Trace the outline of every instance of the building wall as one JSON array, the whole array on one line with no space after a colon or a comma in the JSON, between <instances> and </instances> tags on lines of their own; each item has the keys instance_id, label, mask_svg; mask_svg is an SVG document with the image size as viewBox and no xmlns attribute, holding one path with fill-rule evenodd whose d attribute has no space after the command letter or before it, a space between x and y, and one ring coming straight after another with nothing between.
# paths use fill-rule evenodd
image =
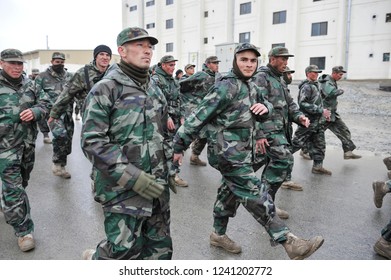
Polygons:
<instances>
[{"instance_id":1,"label":"building wall","mask_svg":"<svg viewBox=\"0 0 391 280\"><path fill-rule=\"evenodd\" d=\"M390 61L383 61L383 53L391 53L391 22L386 22L386 14L391 14L391 0L323 0L319 1L305 0L174 0L172 5L166 5L166 0L155 0L155 5L146 7L147 0L123 0L123 27L134 26L140 26L146 28L147 23L155 23L155 27L146 30L152 35L159 39L159 44L155 46L154 64L164 55L169 53L178 59L177 68L181 68L188 63L194 63L199 71L206 57L218 53L223 45L239 43L239 33L250 32L250 42L260 48L261 55L260 64L265 65L268 61L267 55L273 44L283 43L295 57L289 59L289 67L296 70L295 79L305 79L304 69L310 64L310 58L325 57L324 72L329 73L334 65L343 65L348 71L346 77L350 79L391 79ZM312 23L327 22L327 35L311 36ZM273 13L286 10L286 23L273 24ZM240 4L251 2L251 14L240 15ZM166 19L173 19L173 29L166 29ZM166 52L166 43L173 43L174 47L172 52ZM137 10L130 12L129 6L137 6ZM209 16L204 17L207 11ZM228 60L233 58L223 58Z\"/></svg>"}]
</instances>

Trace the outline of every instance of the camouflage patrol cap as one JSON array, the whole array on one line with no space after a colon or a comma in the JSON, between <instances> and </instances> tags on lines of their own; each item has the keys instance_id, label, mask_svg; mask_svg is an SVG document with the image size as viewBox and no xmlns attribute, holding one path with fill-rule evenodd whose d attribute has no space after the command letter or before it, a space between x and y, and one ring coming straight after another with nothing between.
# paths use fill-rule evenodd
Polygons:
<instances>
[{"instance_id":1,"label":"camouflage patrol cap","mask_svg":"<svg viewBox=\"0 0 391 280\"><path fill-rule=\"evenodd\" d=\"M277 47L272 48L269 52L268 56L271 57L271 56L278 57L292 57L295 55L290 54L287 48L281 46L277 46Z\"/></svg>"},{"instance_id":2,"label":"camouflage patrol cap","mask_svg":"<svg viewBox=\"0 0 391 280\"><path fill-rule=\"evenodd\" d=\"M332 72L340 73L343 72L341 73L346 73L346 72L343 68L343 66L336 66L332 68Z\"/></svg>"},{"instance_id":3,"label":"camouflage patrol cap","mask_svg":"<svg viewBox=\"0 0 391 280\"><path fill-rule=\"evenodd\" d=\"M206 64L212 63L216 63L220 62L220 59L219 61L217 56L210 56L206 58L205 63Z\"/></svg>"},{"instance_id":4,"label":"camouflage patrol cap","mask_svg":"<svg viewBox=\"0 0 391 280\"><path fill-rule=\"evenodd\" d=\"M292 70L287 66L283 72L284 73L295 73L295 70Z\"/></svg>"},{"instance_id":5,"label":"camouflage patrol cap","mask_svg":"<svg viewBox=\"0 0 391 280\"><path fill-rule=\"evenodd\" d=\"M166 63L176 61L179 61L177 60L171 55L166 55L161 58L160 63Z\"/></svg>"},{"instance_id":6,"label":"camouflage patrol cap","mask_svg":"<svg viewBox=\"0 0 391 280\"><path fill-rule=\"evenodd\" d=\"M1 60L7 62L25 62L23 58L23 56L22 52L16 49L6 49L1 52Z\"/></svg>"},{"instance_id":7,"label":"camouflage patrol cap","mask_svg":"<svg viewBox=\"0 0 391 280\"><path fill-rule=\"evenodd\" d=\"M60 59L65 60L65 54L60 52L54 52L52 55L52 59Z\"/></svg>"},{"instance_id":8,"label":"camouflage patrol cap","mask_svg":"<svg viewBox=\"0 0 391 280\"><path fill-rule=\"evenodd\" d=\"M34 68L33 70L32 68L32 74L39 74L40 73L39 69Z\"/></svg>"},{"instance_id":9,"label":"camouflage patrol cap","mask_svg":"<svg viewBox=\"0 0 391 280\"><path fill-rule=\"evenodd\" d=\"M306 74L312 72L318 73L322 73L321 69L320 71L317 65L308 65L310 66L306 67L305 72Z\"/></svg>"},{"instance_id":10,"label":"camouflage patrol cap","mask_svg":"<svg viewBox=\"0 0 391 280\"><path fill-rule=\"evenodd\" d=\"M152 45L156 45L159 41L154 37L150 36L147 31L141 28L137 27L129 27L124 29L118 34L117 39L117 46L121 46L126 43L128 42L145 39L149 39L149 40Z\"/></svg>"},{"instance_id":11,"label":"camouflage patrol cap","mask_svg":"<svg viewBox=\"0 0 391 280\"><path fill-rule=\"evenodd\" d=\"M197 66L193 64L188 64L183 68L186 70L192 67L193 67Z\"/></svg>"},{"instance_id":12,"label":"camouflage patrol cap","mask_svg":"<svg viewBox=\"0 0 391 280\"><path fill-rule=\"evenodd\" d=\"M235 54L245 51L249 51L248 50L255 52L255 54L259 57L261 55L258 50L259 49L252 44L248 43L243 43L241 44L240 44L235 48L234 53Z\"/></svg>"}]
</instances>

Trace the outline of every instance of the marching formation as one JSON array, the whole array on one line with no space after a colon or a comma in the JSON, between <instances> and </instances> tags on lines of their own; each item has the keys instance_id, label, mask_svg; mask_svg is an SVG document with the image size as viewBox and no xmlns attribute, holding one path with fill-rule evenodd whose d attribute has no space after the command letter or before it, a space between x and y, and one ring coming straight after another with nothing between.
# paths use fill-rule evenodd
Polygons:
<instances>
[{"instance_id":1,"label":"marching formation","mask_svg":"<svg viewBox=\"0 0 391 280\"><path fill-rule=\"evenodd\" d=\"M353 152L356 148L348 128L337 111L338 97L345 92L336 85L346 72L342 66L334 66L330 75L323 74L317 65L310 65L305 69L306 79L300 83L297 103L292 97L289 89L294 71L288 67L288 59L294 56L284 47L274 47L269 52L267 66L258 65L260 53L257 47L249 43L240 43L234 51L231 70L227 73L219 73L219 58L213 55L206 58L201 71L195 72L196 65L190 63L175 73L177 59L170 55L163 56L157 65L151 65L154 46L160 42L141 27L128 27L117 35L117 44L121 62L110 65L112 50L105 45L98 45L93 52L93 60L73 74L66 72L64 53L54 52L49 68L40 74L35 68L29 79L23 72L23 54L15 48L1 51L0 92L0 146L1 210L7 223L13 227L20 250L29 251L35 248L34 229L26 188L34 165L35 143L40 129L44 143L53 147L52 174L66 180L73 176L66 169L68 156L71 152L74 129L73 113L82 117L81 149L92 165L90 176L95 201L101 204L104 215L104 228L106 236L92 249L84 250L82 259L137 259L170 260L173 254L173 243L170 230L170 195L179 191L181 187L192 187L180 175L184 152L191 148L190 165L202 167L209 165L221 172L221 180L213 208L213 229L209 238L210 244L234 254L242 252L242 246L226 234L230 219L234 217L241 204L267 232L273 246L281 245L290 259L307 259L323 245L325 239L318 234L308 239L296 236L284 221L291 215L275 203L279 187L301 192L305 188L291 176L294 165L293 153L300 151L300 156L313 161L311 173L330 176L332 172L323 166L326 148L325 132L328 128L341 140L344 160L362 158ZM374 247L375 252L391 260L391 222L384 228ZM384 195L391 191L391 182L375 181L373 185L375 206L380 209ZM391 180L391 157L384 159ZM208 163L199 157L206 146ZM261 177L255 173L263 167ZM298 127L294 132L293 123Z\"/></svg>"}]
</instances>

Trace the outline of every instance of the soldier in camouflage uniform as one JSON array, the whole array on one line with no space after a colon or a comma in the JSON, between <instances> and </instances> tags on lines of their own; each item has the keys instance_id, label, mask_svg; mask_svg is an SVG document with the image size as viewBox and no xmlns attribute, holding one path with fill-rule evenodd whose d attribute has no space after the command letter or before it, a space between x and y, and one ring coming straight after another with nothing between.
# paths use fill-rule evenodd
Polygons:
<instances>
[{"instance_id":1,"label":"soldier in camouflage uniform","mask_svg":"<svg viewBox=\"0 0 391 280\"><path fill-rule=\"evenodd\" d=\"M199 71L188 78L180 81L180 89L183 114L187 119L203 99L215 82L215 77L218 70L220 60L215 56L211 56L206 59L203 67L202 71ZM203 166L208 165L198 157L202 152L207 142L207 137L204 132L201 132L199 137L195 140L193 142L191 146L192 152L190 159L190 164L194 165Z\"/></svg>"},{"instance_id":2,"label":"soldier in camouflage uniform","mask_svg":"<svg viewBox=\"0 0 391 280\"><path fill-rule=\"evenodd\" d=\"M150 82L149 69L154 46L159 41L141 28L134 27L124 29L117 37L118 51L121 57L120 63L110 66L102 80L92 88L85 101L81 141L83 152L96 168L96 193L95 200L101 204L104 209L106 238L97 245L96 250L87 250L83 252L83 259L172 259L172 240L170 234L170 224L169 189L166 182L168 172L163 144L163 126L167 118L167 108L162 92Z\"/></svg>"},{"instance_id":3,"label":"soldier in camouflage uniform","mask_svg":"<svg viewBox=\"0 0 391 280\"><path fill-rule=\"evenodd\" d=\"M179 127L183 122L184 116L182 115L180 95L178 81L174 80L173 74L177 60L171 55L166 55L161 58L160 62L156 68L155 73L152 77L153 82L163 93L166 99L168 106L168 111L169 117L166 128L167 128L165 138L168 144L168 145L172 145L172 140L176 132ZM186 181L179 177L179 166L174 162L173 165L169 167L171 176L174 176L174 180L176 185L182 187L186 187L189 185ZM171 160L169 164L171 165ZM169 158L169 155L166 156Z\"/></svg>"},{"instance_id":4,"label":"soldier in camouflage uniform","mask_svg":"<svg viewBox=\"0 0 391 280\"><path fill-rule=\"evenodd\" d=\"M35 144L38 131L36 121L45 118L48 113L50 102L47 96L44 95L38 96L34 90L34 86L33 81L24 77L23 72L23 57L21 51L14 49L6 49L1 52L0 73L0 163L1 207L3 211L6 222L12 226L18 239L18 245L22 251L29 251L35 247L35 243L33 235L34 225L30 213L30 205L26 190L35 159Z\"/></svg>"},{"instance_id":5,"label":"soldier in camouflage uniform","mask_svg":"<svg viewBox=\"0 0 391 280\"><path fill-rule=\"evenodd\" d=\"M289 57L293 57L285 47L278 46L270 50L269 55L269 63L265 66L260 67L254 77L254 81L257 85L266 89L267 91L266 99L273 105L274 109L273 113L270 118L262 124L263 138L262 142L263 146L263 150L266 154L266 163L262 175L263 182L268 186L270 194L274 202L276 193L285 180L287 175L291 173L293 165L293 156L290 150L292 136L291 133L291 121L306 127L310 124L308 118L301 112L283 83L282 78L283 73L286 68ZM289 218L288 212L277 207L277 213L280 217L285 219Z\"/></svg>"},{"instance_id":6,"label":"soldier in camouflage uniform","mask_svg":"<svg viewBox=\"0 0 391 280\"><path fill-rule=\"evenodd\" d=\"M325 141L324 128L323 126L325 122L330 120L330 111L324 108L317 79L319 73L323 72L315 65L309 65L305 70L307 78L299 84L298 104L301 110L310 119L310 125L306 127L299 126L295 132L292 142L292 154L304 147L308 147L309 154L313 161L312 173L317 174L330 175L333 173L323 167L323 162L325 155L326 144Z\"/></svg>"},{"instance_id":7,"label":"soldier in camouflage uniform","mask_svg":"<svg viewBox=\"0 0 391 280\"><path fill-rule=\"evenodd\" d=\"M197 65L191 64L186 64L184 68L185 72L182 76L180 80L183 80L188 78L193 75L194 75L195 71L195 66Z\"/></svg>"},{"instance_id":8,"label":"soldier in camouflage uniform","mask_svg":"<svg viewBox=\"0 0 391 280\"><path fill-rule=\"evenodd\" d=\"M73 110L73 105L68 104L66 111L61 117L50 123L50 127L53 137L53 155L52 160L53 162L52 171L54 175L67 179L71 178L71 174L65 169L67 162L67 156L71 153L73 132L74 132L74 124L72 116ZM51 65L46 71L39 74L35 80L36 92L43 94L44 91L50 97L52 106L54 104L63 90L65 85L71 78L72 74L68 73L64 67L65 58L65 54L58 52L54 52L52 56Z\"/></svg>"},{"instance_id":9,"label":"soldier in camouflage uniform","mask_svg":"<svg viewBox=\"0 0 391 280\"><path fill-rule=\"evenodd\" d=\"M253 163L262 135L258 125L271 113L272 108L271 104L264 100L262 89L257 87L251 79L256 71L260 54L256 47L248 43L237 45L234 52L233 69L227 75L218 78L215 85L202 101L194 112L179 129L174 139L174 160L182 161L183 153L204 126L209 124L209 129L213 129L217 144L214 149L212 156L217 158L216 163L222 177L222 183L218 190L217 198L214 208L214 226L215 230L210 237L210 245L219 246L232 253L241 253L241 247L227 236L226 231L229 218L235 216L237 207L242 204L246 209L266 230L273 241L282 244L291 259L300 259L307 258L323 244L323 238L318 236L310 240L305 240L295 237L275 213L275 206L273 200L268 192L268 187L254 174Z\"/></svg>"},{"instance_id":10,"label":"soldier in camouflage uniform","mask_svg":"<svg viewBox=\"0 0 391 280\"><path fill-rule=\"evenodd\" d=\"M362 157L352 152L356 147L351 138L351 134L347 126L343 121L337 111L337 105L338 103L337 98L344 93L344 89L338 89L337 83L343 76L346 72L342 66L336 66L332 68L332 74L330 75L324 74L318 78L321 86L321 92L322 94L324 107L331 111L331 120L325 124L325 130L329 129L340 139L344 153L344 159L358 159Z\"/></svg>"}]
</instances>

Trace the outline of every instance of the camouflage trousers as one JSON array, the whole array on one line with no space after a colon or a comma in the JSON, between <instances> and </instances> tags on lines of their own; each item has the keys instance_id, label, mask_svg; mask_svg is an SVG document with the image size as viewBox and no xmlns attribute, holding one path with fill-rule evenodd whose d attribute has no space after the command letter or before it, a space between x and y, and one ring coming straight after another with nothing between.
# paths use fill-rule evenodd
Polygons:
<instances>
[{"instance_id":1,"label":"camouflage trousers","mask_svg":"<svg viewBox=\"0 0 391 280\"><path fill-rule=\"evenodd\" d=\"M0 152L0 174L2 191L1 192L1 204L6 222L12 226L17 236L23 236L33 231L34 229L34 225L30 213L30 203L25 188L27 187L31 172L33 168L35 157L35 146L30 144L24 144L15 149L12 149L5 152Z\"/></svg>"},{"instance_id":2,"label":"camouflage trousers","mask_svg":"<svg viewBox=\"0 0 391 280\"><path fill-rule=\"evenodd\" d=\"M273 142L269 141L270 146L267 146L266 151L265 165L264 169L262 173L262 183L266 185L273 201L275 200L275 196L278 190L289 174L291 174L293 166L293 156L290 150L289 144L273 145ZM257 164L257 170L263 165Z\"/></svg>"},{"instance_id":3,"label":"camouflage trousers","mask_svg":"<svg viewBox=\"0 0 391 280\"><path fill-rule=\"evenodd\" d=\"M154 208L151 217L142 217L108 212L104 212L105 219L104 223L106 235L106 239L101 241L97 246L93 259L107 259L130 260L171 260L173 251L172 240L170 234L170 208L164 207L168 210L162 211L159 200L154 200Z\"/></svg>"},{"instance_id":4,"label":"camouflage trousers","mask_svg":"<svg viewBox=\"0 0 391 280\"><path fill-rule=\"evenodd\" d=\"M324 132L328 129L334 133L340 140L342 144L342 147L344 152L353 151L356 147L352 140L351 139L351 135L350 131L347 126L342 120L341 118L336 118L335 121L327 122L324 125Z\"/></svg>"},{"instance_id":5,"label":"camouflage trousers","mask_svg":"<svg viewBox=\"0 0 391 280\"><path fill-rule=\"evenodd\" d=\"M227 176L223 174L222 183L218 190L216 201L214 205L214 213L213 211L214 222L213 226L216 232L221 235L226 233L228 222L230 217L234 217L240 204L242 204L246 209L255 219L259 223L263 226L273 241L281 243L286 240L285 236L290 230L280 219L275 213L276 210L272 199L267 190L267 188L256 176L252 169L252 166L242 166L243 175Z\"/></svg>"},{"instance_id":6,"label":"camouflage trousers","mask_svg":"<svg viewBox=\"0 0 391 280\"><path fill-rule=\"evenodd\" d=\"M42 119L37 122L38 124L39 129L41 132L41 133L45 134L50 132L50 130L49 126L47 122L48 118L43 118L45 119Z\"/></svg>"},{"instance_id":7,"label":"camouflage trousers","mask_svg":"<svg viewBox=\"0 0 391 280\"><path fill-rule=\"evenodd\" d=\"M194 140L192 144L192 153L199 156L202 152L206 145L208 140L207 138L198 138Z\"/></svg>"},{"instance_id":8,"label":"camouflage trousers","mask_svg":"<svg viewBox=\"0 0 391 280\"><path fill-rule=\"evenodd\" d=\"M71 113L69 112L64 114L58 119L54 119L50 124L50 128L52 132L53 136L52 144L53 146L53 155L52 159L53 163L60 164L65 167L67 163L67 155L71 154L72 148L72 141L74 130L74 124Z\"/></svg>"},{"instance_id":9,"label":"camouflage trousers","mask_svg":"<svg viewBox=\"0 0 391 280\"><path fill-rule=\"evenodd\" d=\"M299 126L295 132L294 137L292 141L292 154L293 154L303 148L305 148L314 162L314 164L322 164L325 156L326 145L325 140L325 136L323 128L321 125L311 125L307 128Z\"/></svg>"}]
</instances>

